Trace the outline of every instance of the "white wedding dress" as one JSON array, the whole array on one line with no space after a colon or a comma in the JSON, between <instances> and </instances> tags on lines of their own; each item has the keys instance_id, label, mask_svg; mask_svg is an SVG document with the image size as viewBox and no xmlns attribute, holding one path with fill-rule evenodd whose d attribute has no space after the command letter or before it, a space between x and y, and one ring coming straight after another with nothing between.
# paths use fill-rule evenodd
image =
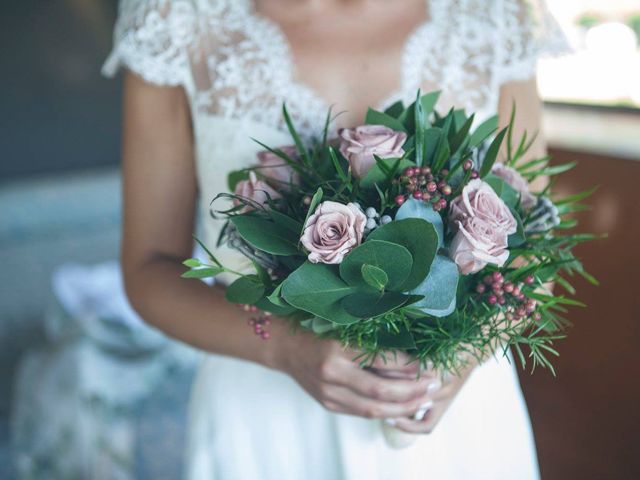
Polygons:
<instances>
[{"instance_id":1,"label":"white wedding dress","mask_svg":"<svg viewBox=\"0 0 640 480\"><path fill-rule=\"evenodd\" d=\"M507 359L491 360L474 372L432 435L424 436L406 449L394 450L385 443L380 422L327 412L288 376L249 362L210 354L202 364L193 389L186 477L192 480L291 480L538 479L536 456L530 423L514 368ZM192 110L204 242L213 247L221 225L208 217L209 203L217 193L226 191L227 172L254 164L258 146L249 137L276 146L292 143L280 115L283 100L304 137L309 138L320 133L329 104L297 80L289 46L278 26L255 12L251 0L123 0L116 29L114 49L103 70L111 76L123 65L153 84L183 86ZM542 3L522 0L432 0L424 2L427 19L407 40L398 77L399 86L380 107L399 99L411 102L419 86L424 91L443 90L439 110L453 105L477 112L477 122L496 112L500 84L532 77L538 55L564 50L564 37ZM223 262L235 265L243 262L233 251L223 248L217 251ZM398 8L399 2L389 2L389 8Z\"/></svg>"}]
</instances>

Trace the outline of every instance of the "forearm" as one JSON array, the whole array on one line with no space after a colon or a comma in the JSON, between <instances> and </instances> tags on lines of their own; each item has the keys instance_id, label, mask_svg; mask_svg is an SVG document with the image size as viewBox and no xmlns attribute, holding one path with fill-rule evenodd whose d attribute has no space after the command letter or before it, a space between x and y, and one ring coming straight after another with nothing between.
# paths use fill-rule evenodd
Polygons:
<instances>
[{"instance_id":1,"label":"forearm","mask_svg":"<svg viewBox=\"0 0 640 480\"><path fill-rule=\"evenodd\" d=\"M180 278L185 269L177 259L157 257L125 269L125 281L128 295L133 306L143 319L169 335L195 347L210 352L240 358L262 364L271 368L278 368L277 350L275 346L278 341L273 339L266 341L255 335L247 324L251 315L225 300L223 287L211 287L197 280ZM283 320L274 318L270 327L274 338L279 339L291 335L290 326Z\"/></svg>"}]
</instances>

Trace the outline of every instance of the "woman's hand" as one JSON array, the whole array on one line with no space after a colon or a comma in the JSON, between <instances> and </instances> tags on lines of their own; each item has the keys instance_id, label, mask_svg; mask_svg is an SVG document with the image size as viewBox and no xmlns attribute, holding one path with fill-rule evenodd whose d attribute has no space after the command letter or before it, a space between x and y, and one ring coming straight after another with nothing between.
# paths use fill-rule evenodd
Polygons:
<instances>
[{"instance_id":1,"label":"woman's hand","mask_svg":"<svg viewBox=\"0 0 640 480\"><path fill-rule=\"evenodd\" d=\"M446 374L442 383L432 389L432 393L429 397L429 402L418 416L418 418L410 417L401 417L388 419L387 423L398 429L409 433L428 434L432 432L439 422L442 417L477 365L477 360L470 360L468 366L461 370L459 375L450 374Z\"/></svg>"},{"instance_id":2,"label":"woman's hand","mask_svg":"<svg viewBox=\"0 0 640 480\"><path fill-rule=\"evenodd\" d=\"M276 348L278 360L274 361L274 366L293 377L306 391L328 410L335 412L355 415L368 418L386 418L409 417L415 414L422 405L430 401L429 387L438 381L434 375L423 375L417 379L417 364L407 365L409 358L405 355L399 354L394 358L388 357L386 364L380 359L370 366L377 371L386 372L384 377L375 373L370 368L364 369L353 359L359 355L357 351L342 348L338 341L318 339L308 332L299 331L293 336L284 334L273 336L270 341L279 337ZM397 376L403 378L387 378Z\"/></svg>"}]
</instances>

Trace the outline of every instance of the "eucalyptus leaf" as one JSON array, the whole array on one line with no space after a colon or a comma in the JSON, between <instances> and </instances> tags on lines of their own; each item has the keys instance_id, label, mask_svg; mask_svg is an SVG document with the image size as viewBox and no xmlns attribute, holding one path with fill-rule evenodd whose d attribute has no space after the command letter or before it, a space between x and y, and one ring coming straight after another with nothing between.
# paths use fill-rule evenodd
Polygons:
<instances>
[{"instance_id":1,"label":"eucalyptus leaf","mask_svg":"<svg viewBox=\"0 0 640 480\"><path fill-rule=\"evenodd\" d=\"M358 317L348 314L340 304L341 299L357 290L353 287L348 285L338 276L337 267L320 263L314 264L307 261L296 270L289 275L282 285L281 295L287 303L297 308L308 312L337 324L349 324L359 321Z\"/></svg>"},{"instance_id":2,"label":"eucalyptus leaf","mask_svg":"<svg viewBox=\"0 0 640 480\"><path fill-rule=\"evenodd\" d=\"M363 264L361 268L363 278L366 283L377 290L380 291L384 290L388 282L388 277L384 270L380 268L373 265Z\"/></svg>"},{"instance_id":3,"label":"eucalyptus leaf","mask_svg":"<svg viewBox=\"0 0 640 480\"><path fill-rule=\"evenodd\" d=\"M378 292L357 292L343 298L341 302L342 306L349 314L362 318L370 318L379 316L394 310L402 306L408 300L408 296L397 292L387 292L382 294Z\"/></svg>"},{"instance_id":4,"label":"eucalyptus leaf","mask_svg":"<svg viewBox=\"0 0 640 480\"><path fill-rule=\"evenodd\" d=\"M282 228L275 223L260 217L248 215L237 215L230 218L231 223L235 226L240 236L251 245L259 250L276 255L286 256L300 254L297 245L299 239L295 232Z\"/></svg>"},{"instance_id":5,"label":"eucalyptus leaf","mask_svg":"<svg viewBox=\"0 0 640 480\"><path fill-rule=\"evenodd\" d=\"M416 288L410 293L418 295L423 295L424 299L412 305L414 308L418 308L427 314L438 317L443 317L452 313L455 309L457 288L459 277L458 269L455 263L447 257L441 255L437 255L425 280Z\"/></svg>"},{"instance_id":6,"label":"eucalyptus leaf","mask_svg":"<svg viewBox=\"0 0 640 480\"><path fill-rule=\"evenodd\" d=\"M362 274L362 266L366 264L377 267L384 271L388 278L387 289L391 291L399 290L409 275L412 267L413 259L409 251L404 247L398 244L385 241L369 239L350 252L341 263L339 269L341 278L348 284L354 286L367 286Z\"/></svg>"},{"instance_id":7,"label":"eucalyptus leaf","mask_svg":"<svg viewBox=\"0 0 640 480\"><path fill-rule=\"evenodd\" d=\"M400 287L400 291L407 291L414 288L423 281L429 270L438 248L438 235L435 226L430 222L421 218L412 218L398 219L396 214L396 220L379 227L369 234L368 241L377 240L383 240L403 246L409 251L413 259L411 271L405 281Z\"/></svg>"},{"instance_id":8,"label":"eucalyptus leaf","mask_svg":"<svg viewBox=\"0 0 640 480\"><path fill-rule=\"evenodd\" d=\"M269 312L281 316L285 316L290 315L296 311L296 308L286 304L281 305L275 304L269 300L269 297L263 297L253 304L261 310Z\"/></svg>"},{"instance_id":9,"label":"eucalyptus leaf","mask_svg":"<svg viewBox=\"0 0 640 480\"><path fill-rule=\"evenodd\" d=\"M444 231L443 220L439 213L434 211L432 207L424 202L410 198L401 206L395 216L395 220L400 220L408 218L415 218L424 220L433 225L437 234L438 242L438 247L442 247L444 242Z\"/></svg>"},{"instance_id":10,"label":"eucalyptus leaf","mask_svg":"<svg viewBox=\"0 0 640 480\"><path fill-rule=\"evenodd\" d=\"M250 304L252 305L259 301L264 295L265 291L265 287L256 275L248 275L239 278L226 288L225 299L231 303L242 304Z\"/></svg>"}]
</instances>

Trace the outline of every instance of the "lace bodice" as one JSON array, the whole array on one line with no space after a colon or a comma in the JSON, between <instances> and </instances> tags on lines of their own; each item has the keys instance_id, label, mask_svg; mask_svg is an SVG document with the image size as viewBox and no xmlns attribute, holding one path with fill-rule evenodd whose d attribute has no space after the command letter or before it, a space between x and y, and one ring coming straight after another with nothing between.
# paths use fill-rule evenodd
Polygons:
<instances>
[{"instance_id":1,"label":"lace bodice","mask_svg":"<svg viewBox=\"0 0 640 480\"><path fill-rule=\"evenodd\" d=\"M209 245L215 245L222 224L206 216L210 201L219 193L227 190L226 176L231 171L255 164L255 154L260 148L251 138L276 146L292 143L282 119L281 106L285 100L293 121L304 138L320 135L329 104L298 79L287 40L277 25L255 12L253 0L121 0L113 51L104 66L104 73L111 76L123 65L153 84L183 86L191 103L201 212L202 239ZM437 108L444 111L453 105L476 112L476 122L496 113L500 85L504 82L529 78L534 73L536 57L545 53L556 53L565 48L564 37L540 0L426 0L429 18L409 36L405 44L398 91L391 92L381 108L397 100L412 101L419 87L424 91L441 90L442 96ZM242 269L247 259L222 246L216 254L228 266Z\"/></svg>"},{"instance_id":2,"label":"lace bodice","mask_svg":"<svg viewBox=\"0 0 640 480\"><path fill-rule=\"evenodd\" d=\"M113 75L120 65L124 65L151 83L183 86L189 95L194 115L214 115L226 118L247 118L260 123L283 128L281 106L285 98L293 118L297 120L304 135L311 136L320 129L329 106L319 95L296 79L295 67L287 40L276 24L255 12L253 0L121 0L119 17L116 27L114 49L103 68L106 74ZM405 45L398 92L390 92L385 105L397 100L412 101L419 86L426 90L443 90L442 109L452 104L488 115L496 109L499 85L510 80L526 79L533 74L537 57L546 53L556 53L566 48L563 35L541 0L425 0L428 5L428 19L410 35Z\"/></svg>"}]
</instances>

